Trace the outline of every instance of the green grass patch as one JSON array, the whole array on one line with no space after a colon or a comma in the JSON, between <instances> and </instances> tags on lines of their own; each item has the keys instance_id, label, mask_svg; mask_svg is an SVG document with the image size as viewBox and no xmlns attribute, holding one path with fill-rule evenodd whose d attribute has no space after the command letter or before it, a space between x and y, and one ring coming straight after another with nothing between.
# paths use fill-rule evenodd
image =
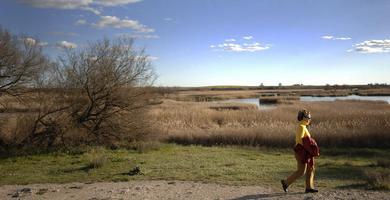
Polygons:
<instances>
[{"instance_id":1,"label":"green grass patch","mask_svg":"<svg viewBox=\"0 0 390 200\"><path fill-rule=\"evenodd\" d=\"M138 180L178 180L207 182L240 185L262 185L274 187L279 187L279 180L286 177L296 169L296 163L292 150L286 149L255 148L241 147L218 147L184 146L169 144L162 144L160 148L142 153L136 150L127 150L123 149L113 150L90 150L77 154L65 152L7 158L0 160L0 184L58 183L75 182L121 181ZM367 171L377 171L378 169L385 174L389 174L390 169L378 164L378 159L390 156L389 150L367 149L366 154L351 154L352 149L326 149L316 163L316 185L320 187L347 187L357 185L367 185ZM369 175L371 183L378 185L382 188L388 188L381 175ZM301 178L293 187L303 187L305 179ZM131 173L138 166L141 173Z\"/></svg>"}]
</instances>

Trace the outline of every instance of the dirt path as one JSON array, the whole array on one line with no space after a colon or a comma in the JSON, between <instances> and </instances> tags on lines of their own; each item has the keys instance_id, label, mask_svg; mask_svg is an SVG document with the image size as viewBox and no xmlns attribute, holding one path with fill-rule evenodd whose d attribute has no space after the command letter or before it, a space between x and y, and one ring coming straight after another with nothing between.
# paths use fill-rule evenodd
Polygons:
<instances>
[{"instance_id":1,"label":"dirt path","mask_svg":"<svg viewBox=\"0 0 390 200\"><path fill-rule=\"evenodd\" d=\"M360 190L322 190L317 194L305 194L297 189L292 189L288 194L268 188L257 186L232 186L213 184L208 184L193 182L171 181L129 181L131 182L107 183L95 183L89 184L79 183L57 184L10 185L0 187L0 199L80 199L87 200L120 199L146 199L150 200L159 199L197 199L201 200L212 199L210 200L219 199L241 200L258 199L350 199L390 199L390 192L380 192Z\"/></svg>"}]
</instances>

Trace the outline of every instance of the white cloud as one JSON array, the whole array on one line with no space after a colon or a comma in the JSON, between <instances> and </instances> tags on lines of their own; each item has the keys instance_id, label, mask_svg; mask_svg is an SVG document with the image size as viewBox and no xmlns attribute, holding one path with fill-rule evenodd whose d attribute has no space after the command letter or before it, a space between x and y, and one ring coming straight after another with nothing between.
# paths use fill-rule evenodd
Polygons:
<instances>
[{"instance_id":1,"label":"white cloud","mask_svg":"<svg viewBox=\"0 0 390 200\"><path fill-rule=\"evenodd\" d=\"M75 24L76 25L83 25L87 24L87 21L84 19L80 19L76 21Z\"/></svg>"},{"instance_id":2,"label":"white cloud","mask_svg":"<svg viewBox=\"0 0 390 200\"><path fill-rule=\"evenodd\" d=\"M135 20L125 19L121 19L115 16L101 16L101 20L96 23L92 24L94 26L100 28L108 27L121 28L130 28L138 32L148 33L153 32L154 32L154 29L149 28Z\"/></svg>"},{"instance_id":3,"label":"white cloud","mask_svg":"<svg viewBox=\"0 0 390 200\"><path fill-rule=\"evenodd\" d=\"M348 50L348 52L355 51L361 53L386 53L390 52L390 39L386 39L382 40L369 40L353 45L354 47L354 49Z\"/></svg>"},{"instance_id":4,"label":"white cloud","mask_svg":"<svg viewBox=\"0 0 390 200\"><path fill-rule=\"evenodd\" d=\"M334 39L337 40L349 40L353 38L348 37L338 37Z\"/></svg>"},{"instance_id":5,"label":"white cloud","mask_svg":"<svg viewBox=\"0 0 390 200\"><path fill-rule=\"evenodd\" d=\"M243 39L248 40L254 39L253 38L253 36L244 36Z\"/></svg>"},{"instance_id":6,"label":"white cloud","mask_svg":"<svg viewBox=\"0 0 390 200\"><path fill-rule=\"evenodd\" d=\"M235 42L237 40L233 39L226 39L225 42Z\"/></svg>"},{"instance_id":7,"label":"white cloud","mask_svg":"<svg viewBox=\"0 0 390 200\"><path fill-rule=\"evenodd\" d=\"M77 9L81 8L86 7L94 1L92 0L19 0L20 2L31 5L31 6L39 8L48 8L67 9Z\"/></svg>"},{"instance_id":8,"label":"white cloud","mask_svg":"<svg viewBox=\"0 0 390 200\"><path fill-rule=\"evenodd\" d=\"M121 34L116 34L116 36L121 37L126 37L136 39L156 39L160 37L157 35L153 35L145 34L147 35L137 34L133 34L123 33L119 33Z\"/></svg>"},{"instance_id":9,"label":"white cloud","mask_svg":"<svg viewBox=\"0 0 390 200\"><path fill-rule=\"evenodd\" d=\"M321 38L327 40L349 40L353 38L348 37L337 37L329 35L324 35L326 36L322 36Z\"/></svg>"},{"instance_id":10,"label":"white cloud","mask_svg":"<svg viewBox=\"0 0 390 200\"><path fill-rule=\"evenodd\" d=\"M270 48L270 46L268 45L263 45L257 42L249 43L245 43L241 44L232 42L227 42L227 40L225 40L225 42L221 44L215 45L210 45L210 48L217 50L232 52L253 52L266 50Z\"/></svg>"},{"instance_id":11,"label":"white cloud","mask_svg":"<svg viewBox=\"0 0 390 200\"><path fill-rule=\"evenodd\" d=\"M154 61L159 59L159 57L153 56L149 56L147 57L149 61Z\"/></svg>"},{"instance_id":12,"label":"white cloud","mask_svg":"<svg viewBox=\"0 0 390 200\"><path fill-rule=\"evenodd\" d=\"M24 41L26 45L30 45L32 46L37 45L43 47L43 46L47 46L49 44L46 42L42 42L36 40L36 39L29 37L25 37L27 38L23 38L22 41Z\"/></svg>"},{"instance_id":13,"label":"white cloud","mask_svg":"<svg viewBox=\"0 0 390 200\"><path fill-rule=\"evenodd\" d=\"M147 61L151 62L155 61L159 59L159 57L153 56L136 56L136 59L140 59L144 60L145 59Z\"/></svg>"},{"instance_id":14,"label":"white cloud","mask_svg":"<svg viewBox=\"0 0 390 200\"><path fill-rule=\"evenodd\" d=\"M334 38L335 37L331 36L325 35L327 36L323 36L320 38L329 40Z\"/></svg>"},{"instance_id":15,"label":"white cloud","mask_svg":"<svg viewBox=\"0 0 390 200\"><path fill-rule=\"evenodd\" d=\"M165 21L172 21L173 19L168 17L163 19Z\"/></svg>"},{"instance_id":16,"label":"white cloud","mask_svg":"<svg viewBox=\"0 0 390 200\"><path fill-rule=\"evenodd\" d=\"M102 7L109 6L119 6L128 4L133 3L139 2L142 0L19 0L19 2L38 8L45 8L66 9L70 10L75 9L79 9L88 11L92 12L97 15L101 15L101 12L95 8L93 7L100 6L104 6Z\"/></svg>"},{"instance_id":17,"label":"white cloud","mask_svg":"<svg viewBox=\"0 0 390 200\"><path fill-rule=\"evenodd\" d=\"M48 42L39 42L38 45L44 47L42 46L47 46L48 44Z\"/></svg>"},{"instance_id":18,"label":"white cloud","mask_svg":"<svg viewBox=\"0 0 390 200\"><path fill-rule=\"evenodd\" d=\"M48 8L63 9L70 10L79 9L89 11L99 15L100 13L101 12L96 9L89 6L94 3L94 0L18 0L21 2L25 4L27 4L33 7L40 8Z\"/></svg>"},{"instance_id":19,"label":"white cloud","mask_svg":"<svg viewBox=\"0 0 390 200\"><path fill-rule=\"evenodd\" d=\"M70 49L77 48L77 44L71 42L65 41L61 41L57 43L57 47L64 49Z\"/></svg>"},{"instance_id":20,"label":"white cloud","mask_svg":"<svg viewBox=\"0 0 390 200\"><path fill-rule=\"evenodd\" d=\"M96 0L93 2L99 5L106 6L114 6L125 5L127 4L140 2L142 0Z\"/></svg>"},{"instance_id":21,"label":"white cloud","mask_svg":"<svg viewBox=\"0 0 390 200\"><path fill-rule=\"evenodd\" d=\"M24 38L25 45L26 44L28 45L31 46L29 45L34 46L36 44L36 40L34 38L28 37L26 38Z\"/></svg>"},{"instance_id":22,"label":"white cloud","mask_svg":"<svg viewBox=\"0 0 390 200\"><path fill-rule=\"evenodd\" d=\"M100 15L102 13L100 11L94 8L90 7L83 7L79 9L87 11L89 11L97 15Z\"/></svg>"}]
</instances>

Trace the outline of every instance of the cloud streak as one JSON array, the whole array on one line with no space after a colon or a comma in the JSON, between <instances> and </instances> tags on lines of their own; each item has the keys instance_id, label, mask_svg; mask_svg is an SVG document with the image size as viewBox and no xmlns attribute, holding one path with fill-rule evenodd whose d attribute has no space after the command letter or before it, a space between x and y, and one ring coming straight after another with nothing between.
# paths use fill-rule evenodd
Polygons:
<instances>
[{"instance_id":1,"label":"cloud streak","mask_svg":"<svg viewBox=\"0 0 390 200\"><path fill-rule=\"evenodd\" d=\"M27 37L22 39L23 40L25 44L33 46L36 45L43 47L48 45L48 43L46 42L37 41L37 40L31 37Z\"/></svg>"},{"instance_id":2,"label":"cloud streak","mask_svg":"<svg viewBox=\"0 0 390 200\"><path fill-rule=\"evenodd\" d=\"M226 39L225 42L235 42L237 40L233 39Z\"/></svg>"},{"instance_id":3,"label":"cloud streak","mask_svg":"<svg viewBox=\"0 0 390 200\"><path fill-rule=\"evenodd\" d=\"M142 24L135 20L127 19L121 19L115 16L101 16L100 20L96 23L93 23L92 26L99 28L111 27L120 29L121 28L129 28L134 30L137 32L145 33L149 33L154 32L154 29L148 27Z\"/></svg>"},{"instance_id":4,"label":"cloud streak","mask_svg":"<svg viewBox=\"0 0 390 200\"><path fill-rule=\"evenodd\" d=\"M71 42L65 41L61 41L56 44L58 48L65 49L70 49L77 48L77 44Z\"/></svg>"},{"instance_id":5,"label":"cloud streak","mask_svg":"<svg viewBox=\"0 0 390 200\"><path fill-rule=\"evenodd\" d=\"M327 35L320 37L325 40L349 40L353 38L348 37L337 37L330 35Z\"/></svg>"},{"instance_id":6,"label":"cloud streak","mask_svg":"<svg viewBox=\"0 0 390 200\"><path fill-rule=\"evenodd\" d=\"M150 34L134 34L124 33L120 33L115 35L118 37L123 37L135 39L158 39L159 37L158 35Z\"/></svg>"},{"instance_id":7,"label":"cloud streak","mask_svg":"<svg viewBox=\"0 0 390 200\"><path fill-rule=\"evenodd\" d=\"M52 8L57 9L72 10L77 9L84 10L92 12L96 14L101 14L99 13L101 12L96 9L89 6L95 2L92 0L19 0L19 2L38 8Z\"/></svg>"},{"instance_id":8,"label":"cloud streak","mask_svg":"<svg viewBox=\"0 0 390 200\"><path fill-rule=\"evenodd\" d=\"M361 53L389 53L390 51L390 39L386 39L382 40L369 40L359 43L352 46L355 48L348 50L349 52L354 51Z\"/></svg>"},{"instance_id":9,"label":"cloud streak","mask_svg":"<svg viewBox=\"0 0 390 200\"><path fill-rule=\"evenodd\" d=\"M101 13L102 12L95 8L98 7L110 7L126 5L128 4L140 2L142 0L19 0L19 2L38 8L50 8L59 9L72 10L77 9L92 12L97 15L100 15Z\"/></svg>"},{"instance_id":10,"label":"cloud streak","mask_svg":"<svg viewBox=\"0 0 390 200\"><path fill-rule=\"evenodd\" d=\"M94 3L98 5L107 6L119 6L128 4L135 3L142 1L143 0L95 0Z\"/></svg>"},{"instance_id":11,"label":"cloud streak","mask_svg":"<svg viewBox=\"0 0 390 200\"><path fill-rule=\"evenodd\" d=\"M254 52L266 50L270 48L270 46L268 45L264 45L258 42L246 43L239 43L234 39L228 39L223 43L215 45L210 45L210 48L214 50L217 50L231 52ZM246 36L246 37L247 38L243 37L244 40L249 40L253 38L252 36Z\"/></svg>"},{"instance_id":12,"label":"cloud streak","mask_svg":"<svg viewBox=\"0 0 390 200\"><path fill-rule=\"evenodd\" d=\"M87 24L87 21L84 19L80 19L76 21L75 24L76 25L83 25Z\"/></svg>"}]
</instances>

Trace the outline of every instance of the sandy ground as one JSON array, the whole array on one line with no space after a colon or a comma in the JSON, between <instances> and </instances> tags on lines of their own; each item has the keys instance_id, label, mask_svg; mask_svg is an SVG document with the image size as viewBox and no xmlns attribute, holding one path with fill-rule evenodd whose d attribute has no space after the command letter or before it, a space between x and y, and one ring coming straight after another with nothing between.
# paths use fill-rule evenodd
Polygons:
<instances>
[{"instance_id":1,"label":"sandy ground","mask_svg":"<svg viewBox=\"0 0 390 200\"><path fill-rule=\"evenodd\" d=\"M121 182L115 183L107 182L86 184L82 183L54 184L11 185L0 186L0 199L48 199L52 200L69 199L97 200L122 199L135 199L151 200L158 199L201 199L203 200L210 199L214 200L219 199L242 200L257 199L350 199L390 199L390 192L384 192L360 190L329 190L324 189L317 194L306 194L297 189L291 188L289 193L285 193L280 190L276 191L269 188L258 186L233 186L214 184L208 184L193 182L171 181L132 181L128 182Z\"/></svg>"}]
</instances>

